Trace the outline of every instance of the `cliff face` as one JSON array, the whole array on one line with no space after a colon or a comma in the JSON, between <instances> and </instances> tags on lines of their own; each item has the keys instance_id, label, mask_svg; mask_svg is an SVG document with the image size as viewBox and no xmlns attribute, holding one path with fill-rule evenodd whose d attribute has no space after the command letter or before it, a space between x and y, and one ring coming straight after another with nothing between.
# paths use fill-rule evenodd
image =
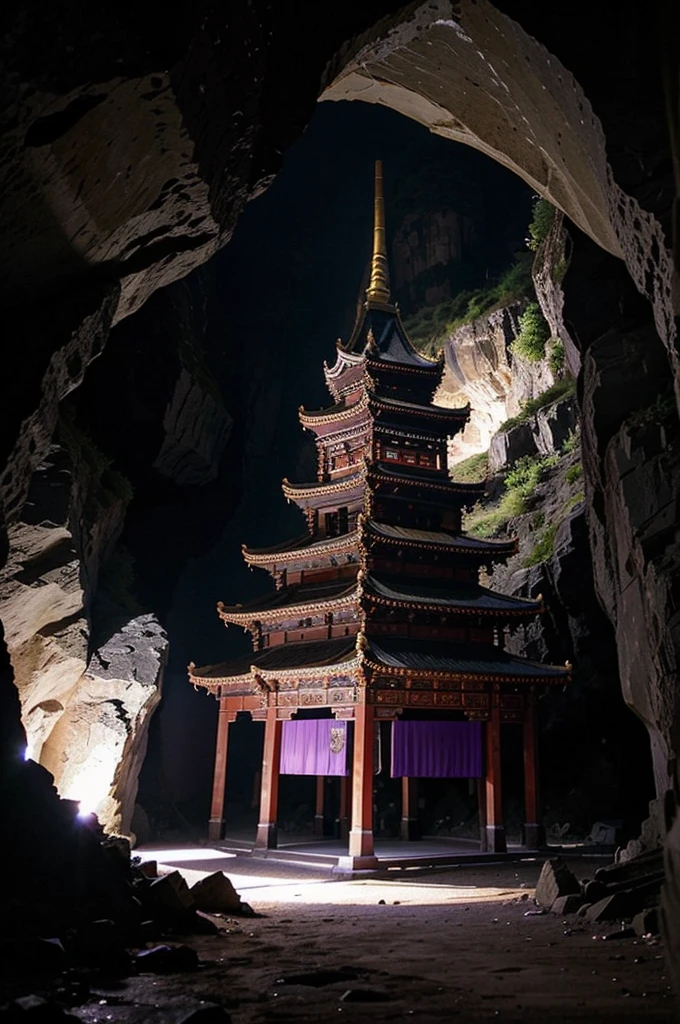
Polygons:
<instances>
[{"instance_id":1,"label":"cliff face","mask_svg":"<svg viewBox=\"0 0 680 1024\"><path fill-rule=\"evenodd\" d=\"M421 302L427 305L435 305L451 295L448 275L455 271L478 237L478 230L473 219L453 209L409 214L403 219L396 232L391 251L393 287L400 293L408 295L411 303Z\"/></svg>"},{"instance_id":2,"label":"cliff face","mask_svg":"<svg viewBox=\"0 0 680 1024\"><path fill-rule=\"evenodd\" d=\"M508 307L496 310L457 329L449 335L444 346L445 373L435 401L450 408L471 405L470 420L463 432L454 439L450 448L450 460L452 464L475 453L488 450L493 436L503 422L519 413L524 402L537 397L555 383L555 377L546 359L533 363L519 357L511 351L519 330L519 319L525 303L517 302Z\"/></svg>"},{"instance_id":3,"label":"cliff face","mask_svg":"<svg viewBox=\"0 0 680 1024\"><path fill-rule=\"evenodd\" d=\"M607 5L522 5L463 0L453 8L442 0L395 13L390 5L370 2L328 20L318 5L237 4L223 9L199 2L180 6L171 19L156 3L138 12L133 33L123 8L95 9L72 4L11 14L4 36L2 206L6 350L3 371L0 501L3 521L0 555L10 558L6 584L16 598L17 615L9 609L10 636L30 689L32 664L62 663L54 692L64 697L84 662L83 644L72 624L91 603L91 584L80 574L85 558L75 519L62 511L29 522L29 497L48 463L62 399L81 385L86 368L114 338L111 329L161 288L190 271L227 240L248 198L264 187L306 122L324 79L327 98L382 102L451 139L465 141L514 170L578 224L569 270L562 283L562 319L583 363L579 394L583 429L585 484L596 588L616 632L620 672L626 696L646 722L653 738L658 786L667 788L665 828L671 826L680 793L677 765L680 726L675 586L679 565L671 521L677 519L673 435L653 410L657 395L680 388L671 260L667 242L673 186L658 68L661 49L677 37L658 28L647 10L631 2L622 3L614 35ZM189 393L180 375L161 396L162 415L148 434L139 427L129 449L163 451L163 472L186 466L183 452L194 445L204 466L215 458L191 437L181 413ZM2 751L15 791L52 808L50 788L16 760L23 741L12 669L3 645L0 677ZM45 840L28 818L15 816L25 796L4 810L6 821L22 820L22 856ZM669 834L669 863L678 862L677 825ZM56 610L45 609L38 591L50 588ZM677 920L669 916L670 939L680 948ZM677 891L680 871L669 871L669 892ZM139 393L130 380L119 401ZM103 539L116 531L102 524Z\"/></svg>"}]
</instances>

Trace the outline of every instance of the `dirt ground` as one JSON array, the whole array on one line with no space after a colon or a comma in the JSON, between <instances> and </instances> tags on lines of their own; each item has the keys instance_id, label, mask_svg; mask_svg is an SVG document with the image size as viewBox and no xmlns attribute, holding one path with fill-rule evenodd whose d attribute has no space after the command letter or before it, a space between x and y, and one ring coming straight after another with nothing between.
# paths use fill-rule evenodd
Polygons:
<instances>
[{"instance_id":1,"label":"dirt ground","mask_svg":"<svg viewBox=\"0 0 680 1024\"><path fill-rule=\"evenodd\" d=\"M416 1022L483 1021L565 1024L597 1022L672 1022L676 1006L665 976L662 945L641 939L601 940L620 925L594 928L578 919L534 913L533 890L541 865L535 862L421 873L406 871L393 878L347 881L290 878L269 879L269 885L250 884L243 893L260 917L216 919L223 931L218 937L189 937L185 940L198 951L203 964L198 971L167 976L143 975L123 981L113 988L95 987L91 1001L71 1011L90 1024L159 1022L181 1019L184 1010L214 1002L228 1010L234 1024L269 1022L379 1022L406 1019ZM579 875L593 874L580 863L573 866ZM191 883L194 870L184 871Z\"/></svg>"}]
</instances>

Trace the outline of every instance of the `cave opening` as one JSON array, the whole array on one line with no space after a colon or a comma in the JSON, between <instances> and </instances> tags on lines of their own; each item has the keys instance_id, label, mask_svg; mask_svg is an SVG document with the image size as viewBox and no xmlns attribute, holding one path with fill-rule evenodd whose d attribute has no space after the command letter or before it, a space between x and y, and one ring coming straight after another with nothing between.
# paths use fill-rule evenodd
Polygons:
<instances>
[{"instance_id":1,"label":"cave opening","mask_svg":"<svg viewBox=\"0 0 680 1024\"><path fill-rule=\"evenodd\" d=\"M268 191L244 211L231 243L201 271L159 290L165 260L192 267L192 247L205 258L215 248L209 225L178 210L189 198L168 164L149 210L177 203L176 225L190 234L172 240L163 227L134 225L113 259L92 247L89 266L101 262L103 275L80 284L78 259L40 283L47 305L22 314L21 337L41 332L40 354L26 375L20 423L2 479L10 528L9 596L30 588L31 621L3 613L15 680L35 727L29 752L64 779L62 797L80 799L62 763L87 740L103 774L115 749L117 795L105 813L120 818L121 794L128 802L124 831L129 831L137 776L141 770L140 815L132 831L196 836L207 816L215 709L186 685L185 661L245 652L241 639L219 628L213 609L216 596L255 596L258 585L239 562L239 543L274 543L295 523L291 509L269 503L300 439L294 410L325 405L319 366L332 353L334 336L350 329L367 255L360 166L381 155L390 169L393 207L410 200L399 184L415 172L400 162L422 124L431 150L419 170L462 141L472 146L446 182L490 181L481 211L506 233L479 263L459 209L458 237L465 240L465 277L433 272L403 283L403 311L445 304L461 287L473 291L495 277L531 217L531 193L542 195L570 218L567 265L552 298L550 328L561 321L565 364L576 376L590 536L571 531L569 556L584 543L590 559L549 577L562 603L541 636L529 633L520 641L541 658L568 633L582 668L573 690L543 709L552 757L544 764L554 836L564 838L564 825L616 818L619 841L635 840L649 800L672 789L672 643L668 587L672 574L671 525L660 510L673 504L673 449L677 428L672 385L676 374L667 226L668 170L659 170L654 203L617 162L619 123L607 137L607 102L594 113L581 87L552 55L553 34L548 49L491 4L469 4L460 22L446 9L423 12L354 40L326 69L322 99L367 99L372 105L322 104L313 123ZM30 159L92 127L109 100L103 92L72 104L27 135ZM29 424L24 413L49 353L51 315L66 357L54 400ZM252 803L258 729L242 719L235 730L241 805ZM80 298L66 316L54 298L56 280L69 280ZM365 153L398 110L408 128L386 128L381 152ZM107 287L118 273L124 285L118 322L107 330L118 299ZM530 527L547 544L550 507ZM671 825L656 806L648 839ZM537 583L536 563L522 566L528 594ZM298 161L296 193L285 195L286 174ZM431 200L441 179L437 170L422 187ZM152 719L161 675L165 676L164 705ZM299 446L296 465L303 476L310 454ZM499 162L525 179L497 178ZM303 154L320 130L316 159ZM149 719L152 741L142 770ZM576 456L564 471L578 479ZM412 257L406 230L401 256ZM337 145L342 118L351 126ZM77 322L89 324L81 336L70 328ZM292 307L284 325L274 313ZM351 180L350 203L339 200ZM140 684L130 705L131 678Z\"/></svg>"}]
</instances>

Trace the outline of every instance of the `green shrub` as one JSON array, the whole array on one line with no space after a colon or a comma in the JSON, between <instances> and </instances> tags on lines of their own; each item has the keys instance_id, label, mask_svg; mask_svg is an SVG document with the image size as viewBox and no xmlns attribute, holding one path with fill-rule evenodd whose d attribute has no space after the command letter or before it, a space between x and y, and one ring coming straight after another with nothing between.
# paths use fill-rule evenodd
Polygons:
<instances>
[{"instance_id":1,"label":"green shrub","mask_svg":"<svg viewBox=\"0 0 680 1024\"><path fill-rule=\"evenodd\" d=\"M522 252L516 254L510 267L493 283L485 288L460 290L453 298L448 299L434 307L425 307L403 320L407 333L416 347L425 354L434 355L442 346L447 337L457 329L496 309L501 308L533 294L531 271L532 258L530 253Z\"/></svg>"},{"instance_id":2,"label":"green shrub","mask_svg":"<svg viewBox=\"0 0 680 1024\"><path fill-rule=\"evenodd\" d=\"M506 474L505 483L507 489L516 491L525 499L532 497L535 489L547 470L556 466L559 458L555 455L536 457L527 455L520 458Z\"/></svg>"},{"instance_id":3,"label":"green shrub","mask_svg":"<svg viewBox=\"0 0 680 1024\"><path fill-rule=\"evenodd\" d=\"M545 561L551 557L554 549L554 542L559 523L553 523L544 529L541 535L530 554L523 561L523 566L527 567L538 564Z\"/></svg>"},{"instance_id":4,"label":"green shrub","mask_svg":"<svg viewBox=\"0 0 680 1024\"><path fill-rule=\"evenodd\" d=\"M544 358L546 349L546 343L550 336L550 328L541 311L537 302L530 302L525 311L519 319L519 333L512 345L512 353L530 362L537 362Z\"/></svg>"},{"instance_id":5,"label":"green shrub","mask_svg":"<svg viewBox=\"0 0 680 1024\"><path fill-rule=\"evenodd\" d=\"M485 479L488 474L488 452L482 452L468 458L453 466L450 475L452 480L460 483L477 482Z\"/></svg>"},{"instance_id":6,"label":"green shrub","mask_svg":"<svg viewBox=\"0 0 680 1024\"><path fill-rule=\"evenodd\" d=\"M465 531L479 537L489 537L507 525L508 521L526 512L537 485L549 469L554 467L558 461L558 456L535 457L525 456L517 461L511 470L506 474L505 481L506 490L497 505L484 507L480 502L465 518Z\"/></svg>"},{"instance_id":7,"label":"green shrub","mask_svg":"<svg viewBox=\"0 0 680 1024\"><path fill-rule=\"evenodd\" d=\"M564 347L561 341L556 340L550 348L549 357L549 366L552 372L557 376L561 375L565 366L565 354Z\"/></svg>"},{"instance_id":8,"label":"green shrub","mask_svg":"<svg viewBox=\"0 0 680 1024\"><path fill-rule=\"evenodd\" d=\"M566 473L566 479L567 483L572 484L583 476L583 467L581 463L577 463L569 468Z\"/></svg>"},{"instance_id":9,"label":"green shrub","mask_svg":"<svg viewBox=\"0 0 680 1024\"><path fill-rule=\"evenodd\" d=\"M565 455L573 453L579 446L579 433L575 430L571 430L561 447L560 452Z\"/></svg>"},{"instance_id":10,"label":"green shrub","mask_svg":"<svg viewBox=\"0 0 680 1024\"><path fill-rule=\"evenodd\" d=\"M537 250L540 244L547 236L553 224L555 215L555 207L546 200L542 198L538 198L533 207L533 217L528 229L529 231L529 236L527 240L527 246L533 253Z\"/></svg>"}]
</instances>

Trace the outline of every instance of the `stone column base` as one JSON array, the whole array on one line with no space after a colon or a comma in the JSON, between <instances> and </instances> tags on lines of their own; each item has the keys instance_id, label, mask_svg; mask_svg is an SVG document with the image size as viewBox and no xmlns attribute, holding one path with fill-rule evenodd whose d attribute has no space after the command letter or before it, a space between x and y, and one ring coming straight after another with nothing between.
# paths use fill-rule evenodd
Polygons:
<instances>
[{"instance_id":1,"label":"stone column base","mask_svg":"<svg viewBox=\"0 0 680 1024\"><path fill-rule=\"evenodd\" d=\"M349 856L355 858L374 858L374 838L372 830L356 829L351 829L349 833Z\"/></svg>"},{"instance_id":2,"label":"stone column base","mask_svg":"<svg viewBox=\"0 0 680 1024\"><path fill-rule=\"evenodd\" d=\"M486 852L495 853L507 853L507 848L505 829L503 825L490 825L486 824Z\"/></svg>"},{"instance_id":3,"label":"stone column base","mask_svg":"<svg viewBox=\"0 0 680 1024\"><path fill-rule=\"evenodd\" d=\"M332 873L335 875L349 875L366 872L371 873L375 872L379 866L378 858L374 856L357 856L349 855L340 857L337 864Z\"/></svg>"},{"instance_id":4,"label":"stone column base","mask_svg":"<svg viewBox=\"0 0 680 1024\"><path fill-rule=\"evenodd\" d=\"M277 849L277 825L273 822L269 823L265 822L258 825L254 849Z\"/></svg>"},{"instance_id":5,"label":"stone column base","mask_svg":"<svg viewBox=\"0 0 680 1024\"><path fill-rule=\"evenodd\" d=\"M210 818L208 825L208 839L211 841L218 841L224 838L225 826L225 818Z\"/></svg>"}]
</instances>

